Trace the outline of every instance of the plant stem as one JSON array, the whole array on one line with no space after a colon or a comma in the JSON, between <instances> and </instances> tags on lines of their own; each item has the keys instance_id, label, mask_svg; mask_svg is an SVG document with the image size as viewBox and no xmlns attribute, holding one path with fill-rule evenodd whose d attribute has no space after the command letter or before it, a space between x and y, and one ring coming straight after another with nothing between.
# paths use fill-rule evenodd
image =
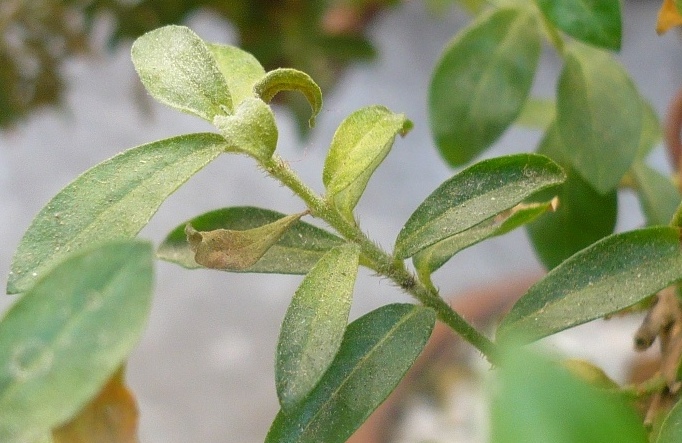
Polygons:
<instances>
[{"instance_id":1,"label":"plant stem","mask_svg":"<svg viewBox=\"0 0 682 443\"><path fill-rule=\"evenodd\" d=\"M476 348L493 364L496 360L496 351L494 343L470 324L463 317L453 310L447 302L443 300L435 289L425 285L411 272L407 268L402 260L398 260L383 250L368 238L356 224L343 217L327 200L310 189L288 165L283 159L275 154L272 158L261 164L268 173L293 191L308 205L311 215L324 220L344 237L360 246L362 251L361 263L381 275L389 278L424 305L435 310L439 319Z\"/></svg>"}]
</instances>

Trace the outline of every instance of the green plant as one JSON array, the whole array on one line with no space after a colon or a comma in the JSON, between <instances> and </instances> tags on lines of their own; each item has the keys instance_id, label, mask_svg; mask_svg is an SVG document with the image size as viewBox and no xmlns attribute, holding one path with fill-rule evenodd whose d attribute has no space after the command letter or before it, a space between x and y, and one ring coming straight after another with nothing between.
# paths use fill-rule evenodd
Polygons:
<instances>
[{"instance_id":1,"label":"green plant","mask_svg":"<svg viewBox=\"0 0 682 443\"><path fill-rule=\"evenodd\" d=\"M468 163L488 147L514 122L529 123L546 130L538 154L519 154L480 161L455 174L434 190L405 223L390 253L380 249L362 230L353 211L376 168L388 154L396 137L408 134L412 122L380 105L356 110L340 124L332 140L322 173L325 193L321 196L306 185L276 152L277 128L269 103L281 90L302 92L312 110L310 125L323 104L321 90L309 75L287 67L267 72L253 56L235 47L206 43L186 27L166 26L141 36L132 47L132 59L145 87L158 101L211 122L219 132L183 135L133 148L90 169L56 195L35 218L16 251L8 283L8 293L24 293L0 325L0 411L0 441L68 441L69 432L79 432L78 413L109 380L120 385L120 369L144 325L151 294L151 247L134 238L165 199L194 174L222 153L247 155L267 174L292 190L304 204L291 216L256 207L230 207L203 214L176 227L159 247L156 256L188 268L207 267L226 271L305 274L283 320L276 356L276 385L281 408L265 441L344 442L393 389L423 349L438 318L500 368L492 404L492 441L621 442L676 442L680 408L652 408L659 416L649 434L630 403L650 395L675 401L678 387L680 306L675 296L655 295L682 278L678 194L671 182L645 164L645 157L660 138L660 124L623 69L603 48L617 49L620 41L620 5L616 0L591 8L577 2L536 0L488 8L448 46L434 72L430 100L431 126L441 156L455 167ZM552 270L522 297L500 323L493 341L452 310L431 280L431 274L462 249L526 224L540 256ZM643 347L660 335L666 364L660 374L640 385L619 387L586 361L563 368L518 347L582 323L626 310L650 308L649 318L637 336ZM418 304L389 304L347 324L358 266L367 267L412 295ZM555 103L528 97L544 34L565 60ZM651 227L613 235L617 187L628 186L637 191ZM307 215L325 221L329 231L300 220ZM411 257L414 273L404 262Z\"/></svg>"}]
</instances>

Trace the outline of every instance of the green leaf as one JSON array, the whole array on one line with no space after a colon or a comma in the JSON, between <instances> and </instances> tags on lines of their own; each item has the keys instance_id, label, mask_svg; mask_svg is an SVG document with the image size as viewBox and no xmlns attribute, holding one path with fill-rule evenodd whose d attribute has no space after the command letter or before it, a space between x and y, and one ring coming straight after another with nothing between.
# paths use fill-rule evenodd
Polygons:
<instances>
[{"instance_id":1,"label":"green leaf","mask_svg":"<svg viewBox=\"0 0 682 443\"><path fill-rule=\"evenodd\" d=\"M254 56L247 52L239 48L232 46L216 44L207 44L208 48L215 59L218 67L220 71L226 80L233 107L237 107L244 99L255 96L253 89L255 84L265 75L265 70Z\"/></svg>"},{"instance_id":2,"label":"green leaf","mask_svg":"<svg viewBox=\"0 0 682 443\"><path fill-rule=\"evenodd\" d=\"M353 219L352 212L365 189L372 174L387 155L391 148L397 134L404 135L411 127L411 122L402 114L395 114L383 106L370 106L356 111L349 116L340 124L335 133L325 163L323 173L323 181L327 190L327 198L331 199L344 216L351 220Z\"/></svg>"},{"instance_id":3,"label":"green leaf","mask_svg":"<svg viewBox=\"0 0 682 443\"><path fill-rule=\"evenodd\" d=\"M682 0L674 0L674 3L677 10L681 15L682 13Z\"/></svg>"},{"instance_id":4,"label":"green leaf","mask_svg":"<svg viewBox=\"0 0 682 443\"><path fill-rule=\"evenodd\" d=\"M132 238L143 228L165 199L187 180L225 150L225 140L217 134L204 133L180 136L143 145L126 151L88 170L59 192L38 214L24 235L15 254L8 279L7 292L12 293L25 291L43 274L70 253L97 242Z\"/></svg>"},{"instance_id":5,"label":"green leaf","mask_svg":"<svg viewBox=\"0 0 682 443\"><path fill-rule=\"evenodd\" d=\"M674 214L681 201L681 197L677 188L671 180L642 162L634 162L632 169L632 174L637 186L637 194L645 216L648 225L669 225Z\"/></svg>"},{"instance_id":6,"label":"green leaf","mask_svg":"<svg viewBox=\"0 0 682 443\"><path fill-rule=\"evenodd\" d=\"M265 161L271 158L276 148L278 137L278 132L274 115L270 107L260 99L252 97L247 97L239 104L234 115L219 115L215 116L213 123L225 139L227 146L226 151L248 154L260 161Z\"/></svg>"},{"instance_id":7,"label":"green leaf","mask_svg":"<svg viewBox=\"0 0 682 443\"><path fill-rule=\"evenodd\" d=\"M621 19L620 0L535 0L542 11L552 23L567 34L583 42L608 49L619 50L621 45L622 29Z\"/></svg>"},{"instance_id":8,"label":"green leaf","mask_svg":"<svg viewBox=\"0 0 682 443\"><path fill-rule=\"evenodd\" d=\"M642 99L623 67L604 51L575 43L566 53L564 68L559 79L557 98L557 126L567 157L575 168L598 192L605 194L613 190L630 167L637 154L642 128Z\"/></svg>"},{"instance_id":9,"label":"green leaf","mask_svg":"<svg viewBox=\"0 0 682 443\"><path fill-rule=\"evenodd\" d=\"M169 25L149 32L138 38L132 46L132 59L141 81L150 94L160 102L184 112L196 115L211 122L216 115L222 115L233 111L233 105L228 85L207 45L192 31L186 27Z\"/></svg>"},{"instance_id":10,"label":"green leaf","mask_svg":"<svg viewBox=\"0 0 682 443\"><path fill-rule=\"evenodd\" d=\"M655 146L660 142L663 136L663 130L657 114L649 102L642 100L642 126L641 135L636 158L642 160L644 160Z\"/></svg>"},{"instance_id":11,"label":"green leaf","mask_svg":"<svg viewBox=\"0 0 682 443\"><path fill-rule=\"evenodd\" d=\"M284 442L291 443L343 443L367 418L392 391L425 346L435 323L435 312L429 308L404 304L390 304L382 307L360 318L349 325L336 358L321 380L300 406L286 413L279 412L266 438L266 443Z\"/></svg>"},{"instance_id":12,"label":"green leaf","mask_svg":"<svg viewBox=\"0 0 682 443\"><path fill-rule=\"evenodd\" d=\"M284 412L288 413L304 399L316 385L329 367L339 349L347 324L358 267L360 248L352 243L334 248L325 254L306 276L296 292L286 313L281 329L278 342L275 374L277 391L280 403Z\"/></svg>"},{"instance_id":13,"label":"green leaf","mask_svg":"<svg viewBox=\"0 0 682 443\"><path fill-rule=\"evenodd\" d=\"M531 97L527 100L515 122L518 125L534 129L546 129L552 123L555 118L556 110L556 105L554 100L546 99L540 99Z\"/></svg>"},{"instance_id":14,"label":"green leaf","mask_svg":"<svg viewBox=\"0 0 682 443\"><path fill-rule=\"evenodd\" d=\"M208 268L235 271L242 271L248 269L257 263L262 256L288 231L292 224L296 223L305 213L301 213L283 217L275 221L252 229L241 230L218 229L207 231L197 231L188 223L185 227L185 232L190 248L195 254L194 258L197 263Z\"/></svg>"},{"instance_id":15,"label":"green leaf","mask_svg":"<svg viewBox=\"0 0 682 443\"><path fill-rule=\"evenodd\" d=\"M431 130L440 153L449 164L455 166L467 163L491 145L518 116L526 101L533 79L540 53L540 35L534 14L525 8L499 8L490 13L483 15L448 45L436 67L429 88L429 113Z\"/></svg>"},{"instance_id":16,"label":"green leaf","mask_svg":"<svg viewBox=\"0 0 682 443\"><path fill-rule=\"evenodd\" d=\"M676 227L653 227L609 236L576 254L555 268L536 284L515 304L499 326L497 333L498 341L511 338L532 341L580 324L614 313L638 302L682 278L682 253L679 240L680 232Z\"/></svg>"},{"instance_id":17,"label":"green leaf","mask_svg":"<svg viewBox=\"0 0 682 443\"><path fill-rule=\"evenodd\" d=\"M507 352L495 374L493 396L491 403L491 443L603 443L607 442L630 443L648 443L647 434L637 413L622 398L595 387L571 375L568 370L528 352L516 349Z\"/></svg>"},{"instance_id":18,"label":"green leaf","mask_svg":"<svg viewBox=\"0 0 682 443\"><path fill-rule=\"evenodd\" d=\"M410 217L400 232L396 241L395 256L400 259L408 258L423 249L472 227L514 206L535 193L550 186L560 183L566 178L561 168L545 156L534 154L517 154L482 161L468 168L444 182L424 201Z\"/></svg>"},{"instance_id":19,"label":"green leaf","mask_svg":"<svg viewBox=\"0 0 682 443\"><path fill-rule=\"evenodd\" d=\"M254 91L263 101L270 102L275 95L282 91L299 91L305 96L312 110L312 114L309 120L309 126L314 127L315 119L322 107L322 96L321 89L309 75L301 71L291 68L279 68L269 72L255 84Z\"/></svg>"},{"instance_id":20,"label":"green leaf","mask_svg":"<svg viewBox=\"0 0 682 443\"><path fill-rule=\"evenodd\" d=\"M661 426L656 443L676 443L682 441L682 402L678 401L668 414Z\"/></svg>"},{"instance_id":21,"label":"green leaf","mask_svg":"<svg viewBox=\"0 0 682 443\"><path fill-rule=\"evenodd\" d=\"M0 442L31 441L71 418L92 398L123 363L142 334L150 310L152 290L152 257L150 244L134 241L109 243L98 248L71 255L42 278L8 311L0 324L0 411Z\"/></svg>"},{"instance_id":22,"label":"green leaf","mask_svg":"<svg viewBox=\"0 0 682 443\"><path fill-rule=\"evenodd\" d=\"M243 271L248 272L293 274L306 274L328 250L343 243L343 240L322 229L298 220L281 237L263 256L256 264ZM186 224L190 224L198 230L208 231L217 229L248 230L271 223L286 216L282 213L253 207L230 207L209 212L180 224L164 239L157 252L157 257L191 269L201 267L195 261L184 231Z\"/></svg>"}]
</instances>

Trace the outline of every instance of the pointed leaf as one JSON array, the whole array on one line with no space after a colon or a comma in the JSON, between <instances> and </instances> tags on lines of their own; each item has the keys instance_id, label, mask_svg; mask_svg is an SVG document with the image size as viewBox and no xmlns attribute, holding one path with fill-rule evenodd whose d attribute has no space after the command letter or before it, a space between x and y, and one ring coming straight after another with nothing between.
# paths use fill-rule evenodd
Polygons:
<instances>
[{"instance_id":1,"label":"pointed leaf","mask_svg":"<svg viewBox=\"0 0 682 443\"><path fill-rule=\"evenodd\" d=\"M269 106L258 98L248 97L239 104L234 115L219 115L212 121L226 141L228 151L242 153L249 155L260 161L269 160L276 148L278 137L278 132L273 112Z\"/></svg>"},{"instance_id":2,"label":"pointed leaf","mask_svg":"<svg viewBox=\"0 0 682 443\"><path fill-rule=\"evenodd\" d=\"M615 188L636 157L642 129L642 99L626 72L612 56L604 51L575 43L566 53L564 68L559 79L557 98L557 126L567 157L575 168L598 192L605 194Z\"/></svg>"},{"instance_id":3,"label":"pointed leaf","mask_svg":"<svg viewBox=\"0 0 682 443\"><path fill-rule=\"evenodd\" d=\"M220 154L225 148L225 140L217 134L204 133L180 136L132 148L90 169L60 191L38 214L24 235L15 254L6 290L11 293L26 291L44 273L71 252L90 245L94 242L132 238L144 227L166 198L188 179Z\"/></svg>"},{"instance_id":4,"label":"pointed leaf","mask_svg":"<svg viewBox=\"0 0 682 443\"><path fill-rule=\"evenodd\" d=\"M682 252L680 248L680 231L671 227L654 227L612 235L579 252L552 270L517 302L503 320L497 331L498 341L519 336L524 340L532 341L621 310L682 279Z\"/></svg>"},{"instance_id":5,"label":"pointed leaf","mask_svg":"<svg viewBox=\"0 0 682 443\"><path fill-rule=\"evenodd\" d=\"M258 262L243 272L254 272L296 274L306 274L328 250L343 243L343 240L324 230L304 222L298 221L293 223L277 242L269 249ZM187 221L174 229L161 244L157 252L158 258L172 262L191 269L201 267L195 261L184 231L186 225L190 224L198 230L207 231L218 229L245 230L256 228L283 218L285 214L253 207L232 207L212 211Z\"/></svg>"},{"instance_id":6,"label":"pointed leaf","mask_svg":"<svg viewBox=\"0 0 682 443\"><path fill-rule=\"evenodd\" d=\"M620 0L536 0L537 4L550 21L560 29L569 35L579 40L593 45L615 50L620 50L622 32Z\"/></svg>"},{"instance_id":7,"label":"pointed leaf","mask_svg":"<svg viewBox=\"0 0 682 443\"><path fill-rule=\"evenodd\" d=\"M351 220L353 209L361 197L372 174L389 152L397 133L403 135L411 128L411 122L402 114L395 114L383 106L371 106L359 110L353 113L342 122L335 133L325 163L323 173L323 181L327 190L327 198L333 199L335 206L346 216Z\"/></svg>"},{"instance_id":8,"label":"pointed leaf","mask_svg":"<svg viewBox=\"0 0 682 443\"><path fill-rule=\"evenodd\" d=\"M326 253L307 275L297 290L287 311L282 325L277 346L276 371L276 384L279 400L284 412L288 413L306 397L319 381L330 365L339 349L347 324L358 266L360 250L358 246L353 244L347 244L335 248Z\"/></svg>"},{"instance_id":9,"label":"pointed leaf","mask_svg":"<svg viewBox=\"0 0 682 443\"><path fill-rule=\"evenodd\" d=\"M215 60L219 69L226 81L232 101L233 108L238 107L246 98L255 96L253 89L254 85L265 75L265 70L254 56L247 52L239 48L232 46L216 44L207 44L208 48Z\"/></svg>"},{"instance_id":10,"label":"pointed leaf","mask_svg":"<svg viewBox=\"0 0 682 443\"><path fill-rule=\"evenodd\" d=\"M247 230L236 230L220 229L198 232L189 223L185 227L185 232L190 248L195 254L195 261L199 264L208 268L225 270L242 271L251 267L275 244L290 227L306 213L301 213L284 217L271 223Z\"/></svg>"},{"instance_id":11,"label":"pointed leaf","mask_svg":"<svg viewBox=\"0 0 682 443\"><path fill-rule=\"evenodd\" d=\"M656 32L659 34L663 34L673 27L682 25L682 10L679 6L678 0L663 0L663 3L659 11L656 26Z\"/></svg>"},{"instance_id":12,"label":"pointed leaf","mask_svg":"<svg viewBox=\"0 0 682 443\"><path fill-rule=\"evenodd\" d=\"M141 81L150 94L160 102L184 112L196 115L211 122L216 115L222 115L232 111L233 106L229 88L206 44L192 31L186 27L170 25L149 32L138 38L132 46L132 59Z\"/></svg>"},{"instance_id":13,"label":"pointed leaf","mask_svg":"<svg viewBox=\"0 0 682 443\"><path fill-rule=\"evenodd\" d=\"M429 114L431 130L441 155L451 166L466 164L491 145L518 116L527 98L533 79L540 53L540 37L535 15L525 8L497 8L492 13L484 14L451 42L445 50L435 69L429 88Z\"/></svg>"},{"instance_id":14,"label":"pointed leaf","mask_svg":"<svg viewBox=\"0 0 682 443\"><path fill-rule=\"evenodd\" d=\"M681 196L677 188L670 179L641 162L636 162L632 169L633 177L637 185L637 194L648 224L649 225L669 225L676 210L680 204Z\"/></svg>"},{"instance_id":15,"label":"pointed leaf","mask_svg":"<svg viewBox=\"0 0 682 443\"><path fill-rule=\"evenodd\" d=\"M407 258L425 248L474 226L514 206L535 193L550 186L561 183L566 178L560 167L546 157L535 154L516 154L482 161L468 168L444 182L424 201L410 217L400 232L396 241L395 254L397 258Z\"/></svg>"},{"instance_id":16,"label":"pointed leaf","mask_svg":"<svg viewBox=\"0 0 682 443\"><path fill-rule=\"evenodd\" d=\"M266 438L266 443L285 442L294 443L343 443L367 418L392 391L425 346L435 323L435 312L428 308L403 304L390 304L382 307L360 318L349 325L338 353L333 363L315 388L299 407L285 413L279 412Z\"/></svg>"},{"instance_id":17,"label":"pointed leaf","mask_svg":"<svg viewBox=\"0 0 682 443\"><path fill-rule=\"evenodd\" d=\"M655 443L676 443L682 441L682 402L678 401L673 408L672 408L663 422Z\"/></svg>"},{"instance_id":18,"label":"pointed leaf","mask_svg":"<svg viewBox=\"0 0 682 443\"><path fill-rule=\"evenodd\" d=\"M291 68L279 68L269 72L255 84L254 91L263 101L270 102L275 95L282 91L299 91L305 96L312 110L312 114L309 120L309 126L313 127L315 123L315 118L322 107L322 94L320 88L308 74Z\"/></svg>"},{"instance_id":19,"label":"pointed leaf","mask_svg":"<svg viewBox=\"0 0 682 443\"><path fill-rule=\"evenodd\" d=\"M152 290L152 257L150 244L135 241L107 243L98 248L71 255L46 275L9 310L0 324L0 411L0 441L30 441L73 417L93 397L124 362L142 334L150 310Z\"/></svg>"}]
</instances>

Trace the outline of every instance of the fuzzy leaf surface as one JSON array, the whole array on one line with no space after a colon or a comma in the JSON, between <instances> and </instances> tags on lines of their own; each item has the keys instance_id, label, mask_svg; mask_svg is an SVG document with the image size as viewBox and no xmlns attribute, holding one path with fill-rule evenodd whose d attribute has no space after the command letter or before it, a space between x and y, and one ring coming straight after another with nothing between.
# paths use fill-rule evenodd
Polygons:
<instances>
[{"instance_id":1,"label":"fuzzy leaf surface","mask_svg":"<svg viewBox=\"0 0 682 443\"><path fill-rule=\"evenodd\" d=\"M583 42L609 49L620 50L622 31L620 0L535 0L542 11L552 23L567 34Z\"/></svg>"},{"instance_id":2,"label":"fuzzy leaf surface","mask_svg":"<svg viewBox=\"0 0 682 443\"><path fill-rule=\"evenodd\" d=\"M208 48L215 59L219 69L227 83L233 106L235 109L246 98L255 96L253 89L255 84L265 75L265 70L255 57L249 53L239 48L233 46L216 44L207 44Z\"/></svg>"},{"instance_id":3,"label":"fuzzy leaf surface","mask_svg":"<svg viewBox=\"0 0 682 443\"><path fill-rule=\"evenodd\" d=\"M291 68L281 68L270 71L257 82L254 86L254 91L264 102L269 103L275 95L282 91L297 91L303 93L311 108L312 114L309 120L309 126L313 127L315 123L315 118L322 107L322 93L320 88L309 75L301 71Z\"/></svg>"},{"instance_id":4,"label":"fuzzy leaf surface","mask_svg":"<svg viewBox=\"0 0 682 443\"><path fill-rule=\"evenodd\" d=\"M214 118L213 123L225 139L227 146L226 150L231 152L244 153L262 161L270 159L276 148L278 137L278 132L274 115L270 107L260 99L253 97L246 97L238 106L233 115L218 115Z\"/></svg>"}]
</instances>

